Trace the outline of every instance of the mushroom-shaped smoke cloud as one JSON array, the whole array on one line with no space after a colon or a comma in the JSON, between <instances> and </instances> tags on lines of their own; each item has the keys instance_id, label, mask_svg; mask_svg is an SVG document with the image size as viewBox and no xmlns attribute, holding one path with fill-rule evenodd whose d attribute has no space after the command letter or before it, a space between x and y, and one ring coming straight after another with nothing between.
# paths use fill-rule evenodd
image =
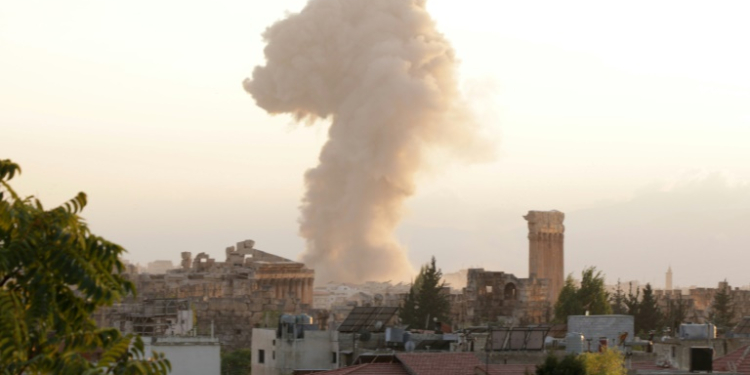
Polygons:
<instances>
[{"instance_id":1,"label":"mushroom-shaped smoke cloud","mask_svg":"<svg viewBox=\"0 0 750 375\"><path fill-rule=\"evenodd\" d=\"M460 98L455 74L457 65L453 50L425 9L424 0L311 0L300 13L293 14L269 27L264 34L266 66L256 66L251 79L245 79L244 87L262 108L272 114L291 113L299 121L330 117L329 139L321 151L318 166L308 171L305 176L307 190L302 202L300 232L308 244L302 260L315 269L317 281L405 280L414 275L404 247L394 238L394 230L401 218L404 200L415 192L415 174L425 167L425 153L433 148L448 149L467 155L488 147L477 135L478 128Z\"/></svg>"}]
</instances>

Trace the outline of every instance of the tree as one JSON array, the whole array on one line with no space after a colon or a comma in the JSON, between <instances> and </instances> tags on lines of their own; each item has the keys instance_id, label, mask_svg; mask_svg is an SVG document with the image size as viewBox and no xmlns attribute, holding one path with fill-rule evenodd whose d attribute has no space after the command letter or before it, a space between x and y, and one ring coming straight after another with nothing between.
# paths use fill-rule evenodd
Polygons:
<instances>
[{"instance_id":1,"label":"tree","mask_svg":"<svg viewBox=\"0 0 750 375\"><path fill-rule=\"evenodd\" d=\"M39 373L86 374L166 374L170 369L170 363L160 354L154 354L152 358L144 358L144 345L140 338L121 334L117 329L98 329L90 315L99 307L111 304L127 294L135 292L134 286L121 275L125 265L118 258L125 250L117 245L91 233L85 222L78 214L86 206L86 195L82 192L61 206L48 210L34 197L21 198L7 182L22 171L19 166L9 160L0 160L0 366L5 374L35 374Z\"/></svg>"},{"instance_id":2,"label":"tree","mask_svg":"<svg viewBox=\"0 0 750 375\"><path fill-rule=\"evenodd\" d=\"M617 286L614 294L610 298L610 303L613 314L627 314L627 307L626 303L627 297L623 292L621 288L621 284L618 278Z\"/></svg>"},{"instance_id":3,"label":"tree","mask_svg":"<svg viewBox=\"0 0 750 375\"><path fill-rule=\"evenodd\" d=\"M251 350L247 349L241 349L230 352L221 352L221 375L249 375L251 372Z\"/></svg>"},{"instance_id":4,"label":"tree","mask_svg":"<svg viewBox=\"0 0 750 375\"><path fill-rule=\"evenodd\" d=\"M436 266L436 259L432 257L431 263L423 265L399 313L402 323L407 324L410 328L423 329L429 329L434 327L430 321L435 320L442 322L447 322L450 314L450 303L447 296L444 292L445 284L441 282L442 276L442 272Z\"/></svg>"},{"instance_id":5,"label":"tree","mask_svg":"<svg viewBox=\"0 0 750 375\"><path fill-rule=\"evenodd\" d=\"M624 365L624 357L620 351L615 349L607 349L600 353L585 353L581 355L586 371L586 375L626 375L627 371Z\"/></svg>"},{"instance_id":6,"label":"tree","mask_svg":"<svg viewBox=\"0 0 750 375\"><path fill-rule=\"evenodd\" d=\"M677 334L680 324L684 322L687 318L689 305L687 300L684 300L678 296L673 299L671 298L667 300L666 305L667 309L664 315L664 326L668 328L675 335Z\"/></svg>"},{"instance_id":7,"label":"tree","mask_svg":"<svg viewBox=\"0 0 750 375\"><path fill-rule=\"evenodd\" d=\"M636 333L648 333L652 331L656 331L662 324L663 317L659 308L650 283L647 283L643 291L643 296L640 301L637 311L634 314L634 329Z\"/></svg>"},{"instance_id":8,"label":"tree","mask_svg":"<svg viewBox=\"0 0 750 375\"><path fill-rule=\"evenodd\" d=\"M555 320L562 323L567 322L567 317L570 315L580 315L585 312L585 311L581 302L577 295L578 289L573 278L572 273L567 277L554 308Z\"/></svg>"},{"instance_id":9,"label":"tree","mask_svg":"<svg viewBox=\"0 0 750 375\"><path fill-rule=\"evenodd\" d=\"M730 289L726 280L720 284L718 289L714 296L709 315L709 319L717 328L720 333L724 333L731 329L734 324L735 307L733 301Z\"/></svg>"},{"instance_id":10,"label":"tree","mask_svg":"<svg viewBox=\"0 0 750 375\"><path fill-rule=\"evenodd\" d=\"M608 301L608 294L605 289L604 284L604 277L600 271L596 271L595 267L590 267L583 270L580 288L576 287L573 277L570 275L566 278L566 282L554 307L555 315L555 321L560 322L566 322L569 315L584 315L587 311L593 315L604 315L612 313L612 309Z\"/></svg>"},{"instance_id":11,"label":"tree","mask_svg":"<svg viewBox=\"0 0 750 375\"><path fill-rule=\"evenodd\" d=\"M586 375L586 368L582 357L571 354L566 355L561 361L555 355L550 353L542 364L537 365L535 373L537 375Z\"/></svg>"},{"instance_id":12,"label":"tree","mask_svg":"<svg viewBox=\"0 0 750 375\"><path fill-rule=\"evenodd\" d=\"M633 293L632 284L631 282L629 285L629 291L627 296L625 300L625 304L628 315L637 316L639 311L640 305L640 288L636 288L635 294Z\"/></svg>"}]
</instances>

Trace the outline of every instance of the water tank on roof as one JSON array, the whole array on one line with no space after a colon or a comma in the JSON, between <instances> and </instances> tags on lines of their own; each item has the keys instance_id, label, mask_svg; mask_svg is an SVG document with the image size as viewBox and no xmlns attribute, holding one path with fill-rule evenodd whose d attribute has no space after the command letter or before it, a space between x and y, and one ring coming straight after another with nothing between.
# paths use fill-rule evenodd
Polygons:
<instances>
[{"instance_id":1,"label":"water tank on roof","mask_svg":"<svg viewBox=\"0 0 750 375\"><path fill-rule=\"evenodd\" d=\"M294 324L295 322L295 316L287 314L284 314L280 316L280 322L283 324Z\"/></svg>"},{"instance_id":2,"label":"water tank on roof","mask_svg":"<svg viewBox=\"0 0 750 375\"><path fill-rule=\"evenodd\" d=\"M297 315L296 319L298 324L313 324L313 319L310 315L304 314L299 314L301 315Z\"/></svg>"},{"instance_id":3,"label":"water tank on roof","mask_svg":"<svg viewBox=\"0 0 750 375\"><path fill-rule=\"evenodd\" d=\"M583 334L575 332L570 332L566 334L565 341L566 349L566 353L570 353L579 354L585 352L585 339Z\"/></svg>"},{"instance_id":4,"label":"water tank on roof","mask_svg":"<svg viewBox=\"0 0 750 375\"><path fill-rule=\"evenodd\" d=\"M683 340L695 340L716 339L716 327L712 324L681 324L679 330L679 338Z\"/></svg>"}]
</instances>

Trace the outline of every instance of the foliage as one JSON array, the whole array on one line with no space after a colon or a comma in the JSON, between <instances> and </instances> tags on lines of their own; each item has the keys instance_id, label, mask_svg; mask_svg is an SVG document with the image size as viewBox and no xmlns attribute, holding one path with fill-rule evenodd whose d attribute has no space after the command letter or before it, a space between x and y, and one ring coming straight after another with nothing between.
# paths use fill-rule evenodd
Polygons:
<instances>
[{"instance_id":1,"label":"foliage","mask_svg":"<svg viewBox=\"0 0 750 375\"><path fill-rule=\"evenodd\" d=\"M0 160L0 370L2 374L35 374L39 373L72 374L166 374L170 369L170 363L159 354L154 354L153 358L144 358L144 346L140 338L122 334L115 329L98 329L90 315L99 307L111 304L129 293L134 293L134 286L121 275L125 265L117 257L125 251L119 246L91 233L83 219L78 215L87 203L85 194L81 193L59 207L46 210L38 199L31 197L21 198L7 182L22 170L9 160Z\"/></svg>"},{"instance_id":2,"label":"foliage","mask_svg":"<svg viewBox=\"0 0 750 375\"><path fill-rule=\"evenodd\" d=\"M675 335L677 334L679 327L687 318L689 305L688 306L688 301L678 297L674 299L668 299L666 305L667 309L664 313L663 325L667 328Z\"/></svg>"},{"instance_id":3,"label":"foliage","mask_svg":"<svg viewBox=\"0 0 750 375\"><path fill-rule=\"evenodd\" d=\"M549 354L546 358L544 362L536 367L535 375L586 375L586 368L582 357L571 354L566 355L561 361L553 354Z\"/></svg>"},{"instance_id":4,"label":"foliage","mask_svg":"<svg viewBox=\"0 0 750 375\"><path fill-rule=\"evenodd\" d=\"M625 304L628 315L633 315L634 317L638 314L640 306L640 288L636 288L635 294L633 293L632 283L629 284L629 291L627 296L625 300Z\"/></svg>"},{"instance_id":5,"label":"foliage","mask_svg":"<svg viewBox=\"0 0 750 375\"><path fill-rule=\"evenodd\" d=\"M600 353L585 353L581 355L586 371L586 375L626 375L627 371L624 365L624 357L620 351L615 349L608 349Z\"/></svg>"},{"instance_id":6,"label":"foliage","mask_svg":"<svg viewBox=\"0 0 750 375\"><path fill-rule=\"evenodd\" d=\"M646 333L657 330L662 324L663 316L659 308L650 283L647 283L643 290L643 295L638 306L636 313L630 315L634 315L634 325L635 332L642 332Z\"/></svg>"},{"instance_id":7,"label":"foliage","mask_svg":"<svg viewBox=\"0 0 750 375\"><path fill-rule=\"evenodd\" d=\"M627 297L623 292L621 288L621 284L618 278L617 287L614 294L610 296L610 303L613 314L626 314L628 309L626 303Z\"/></svg>"},{"instance_id":8,"label":"foliage","mask_svg":"<svg viewBox=\"0 0 750 375\"><path fill-rule=\"evenodd\" d=\"M730 288L725 280L720 286L714 297L709 315L710 321L716 326L719 333L724 333L731 329L734 324L735 307Z\"/></svg>"},{"instance_id":9,"label":"foliage","mask_svg":"<svg viewBox=\"0 0 750 375\"><path fill-rule=\"evenodd\" d=\"M251 370L251 349L242 349L230 352L221 352L221 375L249 375Z\"/></svg>"},{"instance_id":10,"label":"foliage","mask_svg":"<svg viewBox=\"0 0 750 375\"><path fill-rule=\"evenodd\" d=\"M450 303L447 296L444 292L445 284L441 282L442 276L442 272L436 266L436 261L433 256L431 262L423 266L403 305L400 310L399 315L402 322L411 328L418 329L430 329L434 327L431 321L436 320L442 322L447 322L450 314Z\"/></svg>"},{"instance_id":11,"label":"foliage","mask_svg":"<svg viewBox=\"0 0 750 375\"><path fill-rule=\"evenodd\" d=\"M569 275L554 307L555 317L555 321L560 322L566 322L569 315L584 315L587 311L592 315L604 315L612 313L612 309L608 301L609 299L604 284L604 277L600 271L596 271L595 267L590 267L583 270L580 288L576 287L573 277Z\"/></svg>"}]
</instances>

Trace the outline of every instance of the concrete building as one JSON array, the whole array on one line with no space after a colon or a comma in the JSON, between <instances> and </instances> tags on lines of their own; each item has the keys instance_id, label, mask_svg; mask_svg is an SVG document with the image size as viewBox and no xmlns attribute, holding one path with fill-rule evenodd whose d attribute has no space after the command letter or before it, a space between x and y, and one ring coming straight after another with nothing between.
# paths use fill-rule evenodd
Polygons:
<instances>
[{"instance_id":1,"label":"concrete building","mask_svg":"<svg viewBox=\"0 0 750 375\"><path fill-rule=\"evenodd\" d=\"M221 368L220 347L219 340L211 337L143 337L145 353L149 356L153 351L162 352L170 362L171 366L171 374L184 375L220 375Z\"/></svg>"},{"instance_id":2,"label":"concrete building","mask_svg":"<svg viewBox=\"0 0 750 375\"><path fill-rule=\"evenodd\" d=\"M194 331L193 316L194 311L191 302L187 299L155 299L137 303L127 303L115 304L109 307L100 308L94 315L94 319L101 328L105 326L116 328L124 333L131 333L143 336L181 336L192 335Z\"/></svg>"},{"instance_id":3,"label":"concrete building","mask_svg":"<svg viewBox=\"0 0 750 375\"><path fill-rule=\"evenodd\" d=\"M254 329L252 337L252 375L275 375L290 374L302 370L322 370L335 369L339 367L338 331L332 330L317 330L303 329L297 328L290 331L286 329Z\"/></svg>"},{"instance_id":4,"label":"concrete building","mask_svg":"<svg viewBox=\"0 0 750 375\"><path fill-rule=\"evenodd\" d=\"M528 236L529 242L529 279L549 279L548 298L550 302L555 303L564 284L564 227L563 223L565 215L561 212L555 210L551 211L531 211L524 217L528 222L529 232Z\"/></svg>"},{"instance_id":5,"label":"concrete building","mask_svg":"<svg viewBox=\"0 0 750 375\"><path fill-rule=\"evenodd\" d=\"M616 347L621 345L628 341L632 341L634 337L634 317L630 315L574 315L568 317L568 334L574 333L583 335L584 344L581 349L584 351L598 351L601 344L605 344L609 347ZM575 347L568 347L569 351Z\"/></svg>"}]
</instances>

